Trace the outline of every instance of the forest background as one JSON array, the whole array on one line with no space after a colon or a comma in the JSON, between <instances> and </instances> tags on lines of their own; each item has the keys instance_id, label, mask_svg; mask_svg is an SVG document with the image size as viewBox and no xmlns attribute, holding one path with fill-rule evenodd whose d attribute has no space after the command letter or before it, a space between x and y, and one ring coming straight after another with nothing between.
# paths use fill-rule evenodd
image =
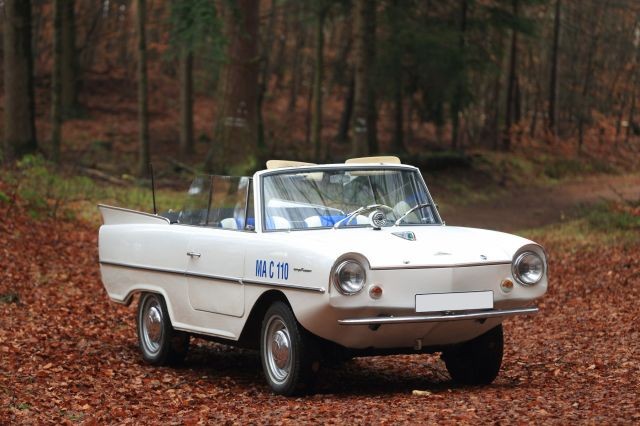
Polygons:
<instances>
[{"instance_id":1,"label":"forest background","mask_svg":"<svg viewBox=\"0 0 640 426\"><path fill-rule=\"evenodd\" d=\"M402 0L201 0L168 2L148 0L52 1L0 0L2 64L2 157L6 165L34 151L57 164L72 166L74 173L148 176L151 161L161 170L197 169L222 174L245 174L261 168L265 159L278 158L311 161L341 161L350 156L393 154L429 169L465 167L480 155L497 168L508 168L514 158L535 159L552 176L569 167L600 171L636 167L640 129L637 114L640 83L640 4L632 0L462 0L445 2Z\"/></svg>"}]
</instances>

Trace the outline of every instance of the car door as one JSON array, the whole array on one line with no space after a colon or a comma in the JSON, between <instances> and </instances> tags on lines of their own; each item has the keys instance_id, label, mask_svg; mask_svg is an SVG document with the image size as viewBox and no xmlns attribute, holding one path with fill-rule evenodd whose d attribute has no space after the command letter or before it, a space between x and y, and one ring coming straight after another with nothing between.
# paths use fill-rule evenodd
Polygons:
<instances>
[{"instance_id":1,"label":"car door","mask_svg":"<svg viewBox=\"0 0 640 426\"><path fill-rule=\"evenodd\" d=\"M196 228L192 234L186 255L188 259L186 276L190 303L193 309L208 312L239 317L244 315L244 287L241 279L244 263L244 248L242 242L242 233L230 230L206 228Z\"/></svg>"},{"instance_id":2,"label":"car door","mask_svg":"<svg viewBox=\"0 0 640 426\"><path fill-rule=\"evenodd\" d=\"M242 281L247 233L245 231L247 219L247 206L250 190L251 180L245 177L211 176L209 203L207 210L207 215L204 226L194 228L188 246L187 282L190 304L196 310L238 317L242 317L244 313L244 286Z\"/></svg>"}]
</instances>

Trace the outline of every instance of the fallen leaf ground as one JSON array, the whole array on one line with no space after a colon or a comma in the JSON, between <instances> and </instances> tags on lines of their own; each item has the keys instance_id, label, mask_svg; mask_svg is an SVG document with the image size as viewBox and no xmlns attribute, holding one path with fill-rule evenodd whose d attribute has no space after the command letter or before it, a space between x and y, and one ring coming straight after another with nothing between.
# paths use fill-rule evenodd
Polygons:
<instances>
[{"instance_id":1,"label":"fallen leaf ground","mask_svg":"<svg viewBox=\"0 0 640 426\"><path fill-rule=\"evenodd\" d=\"M272 423L386 424L407 423L545 423L640 424L640 310L638 306L640 283L640 241L603 247L575 246L569 243L549 243L551 283L549 292L540 304L541 314L506 321L506 350L502 371L493 385L460 389L451 383L443 363L435 356L414 355L355 359L338 368L321 370L317 395L299 398L286 398L272 395L263 379L257 354L195 339L184 366L177 369L151 367L143 364L137 351L134 321L135 306L126 307L110 303L101 285L97 260L97 230L81 223L31 218L18 208L4 209L0 226L0 424L117 423L121 424Z\"/></svg>"}]
</instances>

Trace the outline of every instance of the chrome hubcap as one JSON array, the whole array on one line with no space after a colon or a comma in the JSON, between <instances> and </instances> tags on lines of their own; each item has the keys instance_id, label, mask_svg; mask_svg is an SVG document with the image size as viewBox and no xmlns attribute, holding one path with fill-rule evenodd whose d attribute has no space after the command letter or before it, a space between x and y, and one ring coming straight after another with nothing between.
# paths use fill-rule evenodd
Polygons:
<instances>
[{"instance_id":1,"label":"chrome hubcap","mask_svg":"<svg viewBox=\"0 0 640 426\"><path fill-rule=\"evenodd\" d=\"M264 349L264 355L266 359L268 374L274 382L281 383L287 379L291 369L291 357L292 353L291 342L289 331L281 318L276 315L269 320L264 338L265 342Z\"/></svg>"},{"instance_id":2,"label":"chrome hubcap","mask_svg":"<svg viewBox=\"0 0 640 426\"><path fill-rule=\"evenodd\" d=\"M281 369L284 369L288 363L289 357L290 344L288 336L283 330L278 330L273 337L272 349L272 353L276 366Z\"/></svg>"},{"instance_id":3,"label":"chrome hubcap","mask_svg":"<svg viewBox=\"0 0 640 426\"><path fill-rule=\"evenodd\" d=\"M162 311L159 303L156 298L148 298L145 302L145 306L143 312L143 339L146 349L151 353L157 353L160 349L163 336Z\"/></svg>"}]
</instances>

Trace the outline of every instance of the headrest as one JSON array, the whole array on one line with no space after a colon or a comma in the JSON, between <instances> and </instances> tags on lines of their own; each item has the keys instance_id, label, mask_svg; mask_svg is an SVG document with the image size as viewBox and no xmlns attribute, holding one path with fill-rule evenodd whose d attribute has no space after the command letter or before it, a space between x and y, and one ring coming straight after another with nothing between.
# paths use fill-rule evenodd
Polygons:
<instances>
[{"instance_id":1,"label":"headrest","mask_svg":"<svg viewBox=\"0 0 640 426\"><path fill-rule=\"evenodd\" d=\"M363 157L347 159L345 162L347 164L402 164L399 158L395 156L373 156L371 157Z\"/></svg>"},{"instance_id":2,"label":"headrest","mask_svg":"<svg viewBox=\"0 0 640 426\"><path fill-rule=\"evenodd\" d=\"M298 161L286 160L268 160L266 163L267 169L275 169L289 167L297 167L304 166L317 165L315 163L311 163Z\"/></svg>"}]
</instances>

